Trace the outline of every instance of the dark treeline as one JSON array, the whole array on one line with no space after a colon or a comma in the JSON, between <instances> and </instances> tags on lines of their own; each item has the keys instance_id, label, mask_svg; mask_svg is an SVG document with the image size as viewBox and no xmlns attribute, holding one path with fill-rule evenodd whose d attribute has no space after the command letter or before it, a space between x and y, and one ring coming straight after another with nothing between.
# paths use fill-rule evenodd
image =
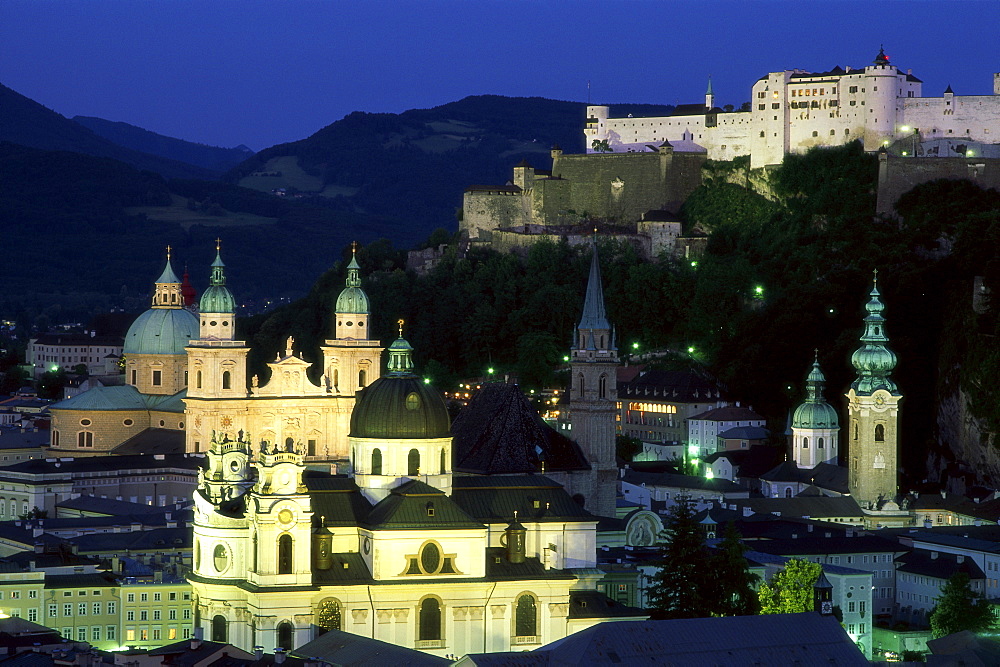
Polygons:
<instances>
[{"instance_id":1,"label":"dark treeline","mask_svg":"<svg viewBox=\"0 0 1000 667\"><path fill-rule=\"evenodd\" d=\"M995 371L1000 355L990 341L1000 327L995 311L977 317L972 310L972 278L984 275L987 287L999 290L1000 196L964 182L932 182L916 188L899 202L900 221L875 218L876 159L853 145L790 156L770 176L767 197L740 184L742 163L712 164L709 178L689 200L684 212L687 226L711 232L706 253L694 265L665 257L643 262L627 244L599 243L607 306L623 357L637 341L641 351L671 349L674 361L697 364L716 376L735 398L746 401L771 420L772 432L783 433L787 411L802 399L804 379L816 348L828 380L827 397L837 407L854 376L849 357L857 347L874 268L878 272L891 346L901 359L894 376L906 398L902 418L903 463L919 480L927 447L933 446L937 399L960 386L970 392L973 412L994 429L1000 422L1000 389ZM405 336L415 346L418 369L444 388L458 378L482 375L487 367L519 376L523 386L534 387L553 382L580 313L590 249L540 242L522 256L476 250L459 259L452 250L428 276L418 277L402 271L403 256L384 241L363 247L358 253L373 311L372 331L386 344L396 336L396 319L406 320ZM271 316L246 322L257 364L273 358L288 334L296 336L296 349L313 359L332 330L331 313L351 252L345 248L341 262L323 276L306 299Z\"/></svg>"}]
</instances>

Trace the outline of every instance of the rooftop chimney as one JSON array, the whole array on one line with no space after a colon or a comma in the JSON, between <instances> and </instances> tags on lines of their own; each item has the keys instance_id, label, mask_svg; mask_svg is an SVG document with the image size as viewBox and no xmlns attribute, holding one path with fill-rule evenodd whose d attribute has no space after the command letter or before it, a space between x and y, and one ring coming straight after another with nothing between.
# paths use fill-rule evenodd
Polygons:
<instances>
[{"instance_id":1,"label":"rooftop chimney","mask_svg":"<svg viewBox=\"0 0 1000 667\"><path fill-rule=\"evenodd\" d=\"M285 662L286 656L285 650L282 648L275 648L274 653L274 664L280 664Z\"/></svg>"}]
</instances>

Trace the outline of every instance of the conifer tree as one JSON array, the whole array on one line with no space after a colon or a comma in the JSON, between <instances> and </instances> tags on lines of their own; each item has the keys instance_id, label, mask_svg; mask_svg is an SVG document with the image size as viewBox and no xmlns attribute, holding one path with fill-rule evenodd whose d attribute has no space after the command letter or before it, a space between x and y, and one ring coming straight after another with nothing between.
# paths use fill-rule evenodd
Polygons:
<instances>
[{"instance_id":1,"label":"conifer tree","mask_svg":"<svg viewBox=\"0 0 1000 667\"><path fill-rule=\"evenodd\" d=\"M982 594L971 590L969 574L962 572L958 572L951 576L942 588L935 607L931 613L929 619L933 635L936 638L965 630L973 632L982 632L991 628L995 622L991 607Z\"/></svg>"},{"instance_id":2,"label":"conifer tree","mask_svg":"<svg viewBox=\"0 0 1000 667\"><path fill-rule=\"evenodd\" d=\"M704 537L694 519L694 509L689 497L679 495L667 518L666 529L669 535L666 543L662 549L658 570L651 578L651 585L648 591L649 605L653 619L695 618L711 616L713 602L710 592L710 581L713 576L710 568L706 567Z\"/></svg>"},{"instance_id":3,"label":"conifer tree","mask_svg":"<svg viewBox=\"0 0 1000 667\"><path fill-rule=\"evenodd\" d=\"M741 542L741 536L731 520L727 525L722 539L709 561L707 569L711 572L710 582L713 589L710 597L713 601L712 615L721 616L754 615L760 611L760 602L754 587L760 577L751 573L744 555L748 548Z\"/></svg>"},{"instance_id":4,"label":"conifer tree","mask_svg":"<svg viewBox=\"0 0 1000 667\"><path fill-rule=\"evenodd\" d=\"M800 613L814 610L814 586L823 570L820 564L793 558L786 562L784 569L775 574L770 583L762 582L759 590L760 614Z\"/></svg>"}]
</instances>

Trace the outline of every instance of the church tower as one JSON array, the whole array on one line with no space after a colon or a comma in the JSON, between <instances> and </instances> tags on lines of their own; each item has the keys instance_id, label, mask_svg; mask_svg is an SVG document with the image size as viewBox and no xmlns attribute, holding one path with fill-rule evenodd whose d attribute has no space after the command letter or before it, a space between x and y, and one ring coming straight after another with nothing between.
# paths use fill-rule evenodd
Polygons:
<instances>
[{"instance_id":1,"label":"church tower","mask_svg":"<svg viewBox=\"0 0 1000 667\"><path fill-rule=\"evenodd\" d=\"M246 368L249 349L244 341L235 340L235 300L226 285L225 266L221 259L220 243L217 239L217 255L211 266L210 284L201 297L199 311L199 336L186 347L189 377L189 384L186 402L186 413L190 426L186 431L186 452L202 451L201 443L207 442L215 430L225 434L232 425L232 421L218 416L218 411L212 402L221 399L245 399L247 395Z\"/></svg>"},{"instance_id":2,"label":"church tower","mask_svg":"<svg viewBox=\"0 0 1000 667\"><path fill-rule=\"evenodd\" d=\"M799 468L813 468L820 463L837 464L839 425L836 411L826 400L823 394L825 386L825 377L820 368L817 355L806 381L806 400L796 408L791 422L792 440L791 438L792 457Z\"/></svg>"},{"instance_id":3,"label":"church tower","mask_svg":"<svg viewBox=\"0 0 1000 667\"><path fill-rule=\"evenodd\" d=\"M361 287L360 267L354 254L356 247L354 243L351 260L347 268L346 286L340 293L336 301L334 311L334 338L326 341L322 349L326 379L333 395L353 397L357 391L373 383L380 375L380 355L383 349L377 340L371 338L369 327L370 321L370 310L368 297Z\"/></svg>"},{"instance_id":4,"label":"church tower","mask_svg":"<svg viewBox=\"0 0 1000 667\"><path fill-rule=\"evenodd\" d=\"M617 479L617 467L615 457L615 420L617 412L617 379L618 355L613 332L606 316L597 247L595 242L582 317L575 333L571 359L570 417L571 435L583 450L592 468L590 489L583 493L588 511L603 516L614 516Z\"/></svg>"},{"instance_id":5,"label":"church tower","mask_svg":"<svg viewBox=\"0 0 1000 667\"><path fill-rule=\"evenodd\" d=\"M896 510L895 498L897 494L898 409L902 396L889 375L897 363L896 355L887 347L888 339L885 333L884 306L880 300L876 279L870 294L871 298L866 305L865 330L860 339L863 345L852 354L852 364L858 373L848 392L848 429L849 487L851 494L864 510Z\"/></svg>"}]
</instances>

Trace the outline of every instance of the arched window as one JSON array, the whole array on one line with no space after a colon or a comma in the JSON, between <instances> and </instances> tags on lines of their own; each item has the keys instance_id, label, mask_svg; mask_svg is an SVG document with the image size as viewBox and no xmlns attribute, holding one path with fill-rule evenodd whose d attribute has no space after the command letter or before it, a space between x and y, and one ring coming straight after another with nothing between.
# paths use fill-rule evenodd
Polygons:
<instances>
[{"instance_id":1,"label":"arched window","mask_svg":"<svg viewBox=\"0 0 1000 667\"><path fill-rule=\"evenodd\" d=\"M196 372L196 388L201 389L202 387L203 379L203 375L201 370L200 370Z\"/></svg>"},{"instance_id":2,"label":"arched window","mask_svg":"<svg viewBox=\"0 0 1000 667\"><path fill-rule=\"evenodd\" d=\"M819 449L823 449L824 447L824 439L822 438L818 438L817 447Z\"/></svg>"},{"instance_id":3,"label":"arched window","mask_svg":"<svg viewBox=\"0 0 1000 667\"><path fill-rule=\"evenodd\" d=\"M876 424L874 432L874 438L876 442L884 442L885 438L885 429L883 424Z\"/></svg>"},{"instance_id":4,"label":"arched window","mask_svg":"<svg viewBox=\"0 0 1000 667\"><path fill-rule=\"evenodd\" d=\"M339 369L334 369L333 374L333 384L335 387L339 387Z\"/></svg>"},{"instance_id":5,"label":"arched window","mask_svg":"<svg viewBox=\"0 0 1000 667\"><path fill-rule=\"evenodd\" d=\"M440 603L437 598L429 597L423 600L420 605L418 637L420 641L437 640L441 640L441 612Z\"/></svg>"},{"instance_id":6,"label":"arched window","mask_svg":"<svg viewBox=\"0 0 1000 667\"><path fill-rule=\"evenodd\" d=\"M316 624L319 629L319 633L322 634L330 630L341 630L341 607L339 602L331 598L327 598L320 603L317 609L316 616Z\"/></svg>"},{"instance_id":7,"label":"arched window","mask_svg":"<svg viewBox=\"0 0 1000 667\"><path fill-rule=\"evenodd\" d=\"M578 375L578 394L580 398L584 398L585 386L585 382L583 374Z\"/></svg>"},{"instance_id":8,"label":"arched window","mask_svg":"<svg viewBox=\"0 0 1000 667\"><path fill-rule=\"evenodd\" d=\"M603 398L607 398L607 374L602 374L599 379L599 397L603 399Z\"/></svg>"},{"instance_id":9,"label":"arched window","mask_svg":"<svg viewBox=\"0 0 1000 667\"><path fill-rule=\"evenodd\" d=\"M285 440L285 445L286 451L292 451L292 450L294 446L294 439L291 437L287 437Z\"/></svg>"},{"instance_id":10,"label":"arched window","mask_svg":"<svg viewBox=\"0 0 1000 667\"><path fill-rule=\"evenodd\" d=\"M252 567L251 571L256 572L258 565L257 566L258 558L258 537L255 532L252 537Z\"/></svg>"},{"instance_id":11,"label":"arched window","mask_svg":"<svg viewBox=\"0 0 1000 667\"><path fill-rule=\"evenodd\" d=\"M785 498L791 498L792 496L792 491L791 487L787 487L785 490Z\"/></svg>"},{"instance_id":12,"label":"arched window","mask_svg":"<svg viewBox=\"0 0 1000 667\"><path fill-rule=\"evenodd\" d=\"M289 651L293 649L293 627L291 623L284 621L277 626L277 641L278 647Z\"/></svg>"},{"instance_id":13,"label":"arched window","mask_svg":"<svg viewBox=\"0 0 1000 667\"><path fill-rule=\"evenodd\" d=\"M292 569L293 545L292 536L286 533L281 535L278 540L278 574L292 574Z\"/></svg>"},{"instance_id":14,"label":"arched window","mask_svg":"<svg viewBox=\"0 0 1000 667\"><path fill-rule=\"evenodd\" d=\"M440 474L446 474L446 454L443 448L440 453Z\"/></svg>"},{"instance_id":15,"label":"arched window","mask_svg":"<svg viewBox=\"0 0 1000 667\"><path fill-rule=\"evenodd\" d=\"M420 459L420 455L418 449L411 449L408 454L408 470L407 474L410 476L415 476L419 475Z\"/></svg>"},{"instance_id":16,"label":"arched window","mask_svg":"<svg viewBox=\"0 0 1000 667\"><path fill-rule=\"evenodd\" d=\"M802 440L802 447L804 448L808 448L809 443L808 441L808 437L804 437Z\"/></svg>"},{"instance_id":17,"label":"arched window","mask_svg":"<svg viewBox=\"0 0 1000 667\"><path fill-rule=\"evenodd\" d=\"M515 613L515 635L519 637L532 637L537 635L537 617L536 602L533 596L525 594L519 597L517 601Z\"/></svg>"},{"instance_id":18,"label":"arched window","mask_svg":"<svg viewBox=\"0 0 1000 667\"><path fill-rule=\"evenodd\" d=\"M370 474L375 475L382 475L382 455L380 449L375 448L372 453L371 468Z\"/></svg>"},{"instance_id":19,"label":"arched window","mask_svg":"<svg viewBox=\"0 0 1000 667\"><path fill-rule=\"evenodd\" d=\"M360 389L366 386L366 370L360 369L358 376L358 385Z\"/></svg>"},{"instance_id":20,"label":"arched window","mask_svg":"<svg viewBox=\"0 0 1000 667\"><path fill-rule=\"evenodd\" d=\"M228 643L227 630L227 622L224 616L220 615L215 615L212 620L212 642Z\"/></svg>"},{"instance_id":21,"label":"arched window","mask_svg":"<svg viewBox=\"0 0 1000 667\"><path fill-rule=\"evenodd\" d=\"M222 389L231 389L231 371L224 371L222 378Z\"/></svg>"},{"instance_id":22,"label":"arched window","mask_svg":"<svg viewBox=\"0 0 1000 667\"><path fill-rule=\"evenodd\" d=\"M93 433L86 431L82 431L78 433L78 447L83 448L93 448Z\"/></svg>"}]
</instances>

